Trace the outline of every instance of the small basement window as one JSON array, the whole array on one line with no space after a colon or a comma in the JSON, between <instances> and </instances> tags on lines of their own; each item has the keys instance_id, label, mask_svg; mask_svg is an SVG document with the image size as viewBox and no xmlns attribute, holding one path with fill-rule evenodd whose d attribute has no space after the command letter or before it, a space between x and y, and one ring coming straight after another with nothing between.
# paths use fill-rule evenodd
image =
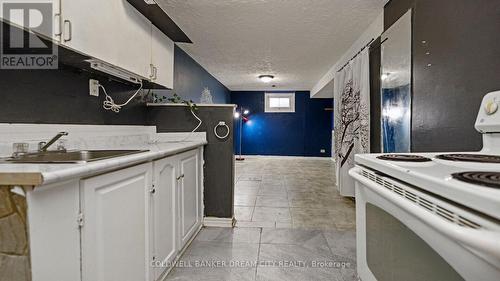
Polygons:
<instances>
[{"instance_id":1,"label":"small basement window","mask_svg":"<svg viewBox=\"0 0 500 281\"><path fill-rule=\"evenodd\" d=\"M284 112L295 112L295 93L265 93L265 112L273 113Z\"/></svg>"}]
</instances>

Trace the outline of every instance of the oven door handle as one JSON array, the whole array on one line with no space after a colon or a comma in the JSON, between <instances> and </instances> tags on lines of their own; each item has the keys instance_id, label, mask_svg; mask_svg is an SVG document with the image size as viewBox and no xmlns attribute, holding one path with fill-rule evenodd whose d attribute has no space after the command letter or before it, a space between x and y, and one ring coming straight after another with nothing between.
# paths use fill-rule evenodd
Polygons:
<instances>
[{"instance_id":1,"label":"oven door handle","mask_svg":"<svg viewBox=\"0 0 500 281\"><path fill-rule=\"evenodd\" d=\"M365 186L371 190L404 210L408 213L416 217L429 226L441 233L457 241L464 246L473 251L481 255L485 260L499 268L500 268L500 233L482 229L476 229L466 228L447 221L435 214L422 207L418 206L399 196L382 186L362 176L360 168L356 167L349 171L349 174ZM483 257L486 253L487 258Z\"/></svg>"}]
</instances>

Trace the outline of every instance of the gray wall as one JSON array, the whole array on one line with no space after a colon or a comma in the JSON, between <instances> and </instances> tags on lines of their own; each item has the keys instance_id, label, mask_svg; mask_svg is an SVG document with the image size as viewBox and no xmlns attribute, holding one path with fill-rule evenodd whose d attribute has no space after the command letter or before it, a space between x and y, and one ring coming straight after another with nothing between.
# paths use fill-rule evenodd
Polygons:
<instances>
[{"instance_id":1,"label":"gray wall","mask_svg":"<svg viewBox=\"0 0 500 281\"><path fill-rule=\"evenodd\" d=\"M224 218L233 218L234 168L234 164L233 143L234 139L233 130L233 107L225 106L199 106L197 114L203 122L198 131L206 131L208 143L205 147L204 156L205 160L204 173L205 178L204 186L205 190L204 195L205 215L210 216ZM183 106L166 106L159 107L149 107L148 114L149 124L157 126L159 132L183 132L190 131L195 128L198 123L196 119L192 116L188 108ZM219 121L224 121L231 130L229 136L223 140L218 139L215 135L213 130ZM221 130L219 134L223 135L225 132Z\"/></svg>"},{"instance_id":2,"label":"gray wall","mask_svg":"<svg viewBox=\"0 0 500 281\"><path fill-rule=\"evenodd\" d=\"M0 94L1 98L0 109L0 123L53 123L76 124L114 124L141 125L146 124L146 108L141 101L140 97L133 101L118 114L104 109L102 105L105 96L101 93L100 97L89 97L89 78L97 78L106 88L109 94L119 103L126 101L134 91L135 87L112 81L108 81L106 77L93 75L79 70L61 65L58 70L0 70Z\"/></svg>"},{"instance_id":3,"label":"gray wall","mask_svg":"<svg viewBox=\"0 0 500 281\"><path fill-rule=\"evenodd\" d=\"M500 41L500 1L496 0L412 0L392 0L385 7L384 20L386 28L409 9L413 7L413 80L412 123L412 151L448 151L477 150L481 148L481 136L473 127L482 97L488 92L500 89L500 49L497 45Z\"/></svg>"}]
</instances>

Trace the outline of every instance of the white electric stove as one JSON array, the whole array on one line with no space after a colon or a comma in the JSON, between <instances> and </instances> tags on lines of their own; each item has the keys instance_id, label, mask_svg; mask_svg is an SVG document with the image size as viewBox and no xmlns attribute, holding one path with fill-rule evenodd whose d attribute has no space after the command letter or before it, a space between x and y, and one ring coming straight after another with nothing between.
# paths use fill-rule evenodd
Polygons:
<instances>
[{"instance_id":1,"label":"white electric stove","mask_svg":"<svg viewBox=\"0 0 500 281\"><path fill-rule=\"evenodd\" d=\"M371 280L439 281L448 280L500 280L500 91L487 94L483 99L476 122L475 127L483 136L483 149L479 152L451 153L366 154L355 156L356 167L350 170L350 175L356 179L357 263L359 278L364 281Z\"/></svg>"}]
</instances>

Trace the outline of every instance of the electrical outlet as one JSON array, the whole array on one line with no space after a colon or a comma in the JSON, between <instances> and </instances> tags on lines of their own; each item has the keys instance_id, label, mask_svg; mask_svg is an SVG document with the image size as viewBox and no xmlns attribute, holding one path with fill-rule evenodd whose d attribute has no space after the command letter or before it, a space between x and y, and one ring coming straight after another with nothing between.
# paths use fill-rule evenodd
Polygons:
<instances>
[{"instance_id":1,"label":"electrical outlet","mask_svg":"<svg viewBox=\"0 0 500 281\"><path fill-rule=\"evenodd\" d=\"M326 153L326 150L325 149L321 149L320 152L321 153Z\"/></svg>"},{"instance_id":2,"label":"electrical outlet","mask_svg":"<svg viewBox=\"0 0 500 281\"><path fill-rule=\"evenodd\" d=\"M89 92L90 96L94 96L98 97L99 95L99 81L94 79L89 79Z\"/></svg>"}]
</instances>

